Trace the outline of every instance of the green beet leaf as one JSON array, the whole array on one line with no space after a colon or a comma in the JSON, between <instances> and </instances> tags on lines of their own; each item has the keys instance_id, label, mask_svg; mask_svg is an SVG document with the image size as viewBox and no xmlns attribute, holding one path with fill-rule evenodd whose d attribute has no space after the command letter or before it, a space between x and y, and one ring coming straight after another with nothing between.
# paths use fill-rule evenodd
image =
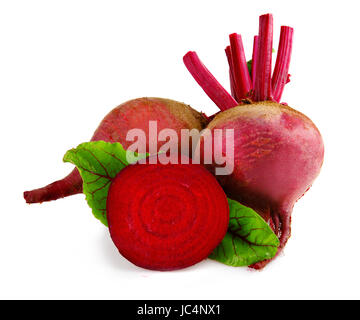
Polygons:
<instances>
[{"instance_id":1,"label":"green beet leaf","mask_svg":"<svg viewBox=\"0 0 360 320\"><path fill-rule=\"evenodd\" d=\"M230 217L228 231L222 241L208 257L231 266L247 266L260 261L274 257L279 247L279 240L265 221L253 210L240 204L239 202L229 199L228 199L230 210Z\"/></svg>"},{"instance_id":2,"label":"green beet leaf","mask_svg":"<svg viewBox=\"0 0 360 320\"><path fill-rule=\"evenodd\" d=\"M248 60L250 61L247 61L247 67L250 75L252 75L252 60Z\"/></svg>"},{"instance_id":3,"label":"green beet leaf","mask_svg":"<svg viewBox=\"0 0 360 320\"><path fill-rule=\"evenodd\" d=\"M100 220L103 224L107 226L106 209L106 201L110 184L118 173L129 164L146 157L148 155L139 155L136 153L125 150L120 143L112 143L100 141L82 143L76 148L69 150L65 155L63 160L74 164L78 169L83 180L83 193L85 194L88 205L90 206L95 217Z\"/></svg>"}]
</instances>

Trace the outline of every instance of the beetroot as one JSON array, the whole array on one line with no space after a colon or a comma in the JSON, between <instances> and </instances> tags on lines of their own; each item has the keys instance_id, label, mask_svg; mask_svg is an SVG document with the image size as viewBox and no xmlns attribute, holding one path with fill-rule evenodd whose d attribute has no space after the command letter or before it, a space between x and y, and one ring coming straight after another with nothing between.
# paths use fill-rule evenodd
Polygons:
<instances>
[{"instance_id":1,"label":"beetroot","mask_svg":"<svg viewBox=\"0 0 360 320\"><path fill-rule=\"evenodd\" d=\"M323 162L324 150L322 138L318 130L309 118L297 111L279 102L285 85L289 80L288 72L292 46L293 28L282 26L277 58L273 75L271 75L272 43L272 15L268 14L260 17L259 35L254 38L254 49L251 78L246 67L241 37L235 34L230 35L230 46L226 50L229 63L232 94L237 106L230 100L229 95L204 66L193 51L184 56L184 62L190 72L209 96L224 112L219 113L208 125L209 130L234 129L234 170L230 175L217 177L229 197L235 199L257 211L270 225L280 240L279 254L290 236L291 213L295 202L308 190L319 172ZM252 265L258 269L265 267L269 260ZM217 165L213 164L208 167L212 172ZM203 150L203 137L198 145ZM226 142L222 140L223 152Z\"/></svg>"},{"instance_id":2,"label":"beetroot","mask_svg":"<svg viewBox=\"0 0 360 320\"><path fill-rule=\"evenodd\" d=\"M107 200L107 216L110 233L113 241L121 254L135 265L152 270L172 270L188 267L208 257L225 236L229 220L229 206L224 192L216 180L203 166L194 164L135 164L127 167L120 172L113 181L110 187Z\"/></svg>"},{"instance_id":3,"label":"beetroot","mask_svg":"<svg viewBox=\"0 0 360 320\"><path fill-rule=\"evenodd\" d=\"M139 98L123 103L111 111L102 121L92 137L91 141L97 141L101 140L109 142L120 142L126 150L132 142L126 140L126 136L128 131L134 128L138 128L144 130L147 134L149 127L149 121L157 121L157 126L159 131L165 128L169 128L175 130L180 137L180 129L196 129L201 130L205 125L206 121L203 115L194 110L189 106L179 102L168 99L156 98ZM76 167L68 176L61 180L52 183L42 188L31 191L24 192L24 197L27 203L39 203L69 196L82 192L82 180ZM158 149L166 142L158 141Z\"/></svg>"},{"instance_id":4,"label":"beetroot","mask_svg":"<svg viewBox=\"0 0 360 320\"><path fill-rule=\"evenodd\" d=\"M235 138L234 151L234 172L230 175L218 176L219 181L230 198L237 200L241 203L254 209L272 226L280 241L279 253L286 243L290 235L290 228L291 212L294 204L305 192L309 188L319 172L323 161L324 150L321 135L309 118L289 107L272 102L261 102L237 107L221 113L215 117L208 127L212 131L216 129L234 129ZM223 138L223 150L225 153L225 138ZM263 265L260 262L257 266ZM213 165L210 170L214 169Z\"/></svg>"}]
</instances>

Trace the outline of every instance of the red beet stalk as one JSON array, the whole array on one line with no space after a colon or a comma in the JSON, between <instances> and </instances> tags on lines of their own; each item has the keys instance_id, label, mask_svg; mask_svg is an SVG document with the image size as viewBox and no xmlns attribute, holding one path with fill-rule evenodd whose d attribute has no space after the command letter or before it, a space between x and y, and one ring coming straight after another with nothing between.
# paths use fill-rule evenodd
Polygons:
<instances>
[{"instance_id":1,"label":"red beet stalk","mask_svg":"<svg viewBox=\"0 0 360 320\"><path fill-rule=\"evenodd\" d=\"M256 58L256 68L254 88L254 97L253 97L255 101L261 101L272 100L272 86L271 82L272 62L272 54L273 26L273 17L271 14L261 15L259 21L258 51Z\"/></svg>"},{"instance_id":2,"label":"red beet stalk","mask_svg":"<svg viewBox=\"0 0 360 320\"><path fill-rule=\"evenodd\" d=\"M196 81L215 104L223 111L238 105L237 101L226 91L210 72L200 60L196 52L190 51L183 58L184 63L188 70Z\"/></svg>"},{"instance_id":3,"label":"red beet stalk","mask_svg":"<svg viewBox=\"0 0 360 320\"><path fill-rule=\"evenodd\" d=\"M244 49L242 41L241 35L234 33L229 36L230 41L231 55L232 61L234 82L235 82L236 95L239 101L247 97L250 91L252 86L250 76L247 65Z\"/></svg>"},{"instance_id":4,"label":"red beet stalk","mask_svg":"<svg viewBox=\"0 0 360 320\"><path fill-rule=\"evenodd\" d=\"M273 99L279 103L285 86L285 85L289 80L289 76L288 72L290 63L292 49L293 35L293 28L286 26L282 26L281 29L280 38L276 62L272 79Z\"/></svg>"},{"instance_id":5,"label":"red beet stalk","mask_svg":"<svg viewBox=\"0 0 360 320\"><path fill-rule=\"evenodd\" d=\"M229 74L231 90L231 93L233 97L236 101L239 101L236 95L235 83L234 81L233 66L232 61L231 50L230 46L225 47L225 51L227 58L229 66Z\"/></svg>"},{"instance_id":6,"label":"red beet stalk","mask_svg":"<svg viewBox=\"0 0 360 320\"><path fill-rule=\"evenodd\" d=\"M254 36L253 47L252 64L251 72L252 80L252 86L254 89L255 83L256 65L257 61L258 47L258 36Z\"/></svg>"}]
</instances>

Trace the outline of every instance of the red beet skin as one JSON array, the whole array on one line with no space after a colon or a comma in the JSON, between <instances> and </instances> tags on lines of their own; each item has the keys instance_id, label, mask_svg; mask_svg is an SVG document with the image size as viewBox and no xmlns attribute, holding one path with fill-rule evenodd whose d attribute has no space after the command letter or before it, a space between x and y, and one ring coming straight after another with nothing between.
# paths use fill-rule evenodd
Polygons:
<instances>
[{"instance_id":1,"label":"red beet skin","mask_svg":"<svg viewBox=\"0 0 360 320\"><path fill-rule=\"evenodd\" d=\"M226 196L216 179L201 165L189 164L136 164L127 167L119 173L110 186L107 202L107 215L110 233L113 241L121 254L135 265L152 270L171 270L184 268L200 262L208 256L222 240L226 233L229 220L229 208Z\"/></svg>"},{"instance_id":2,"label":"red beet skin","mask_svg":"<svg viewBox=\"0 0 360 320\"><path fill-rule=\"evenodd\" d=\"M230 175L217 177L229 197L237 200L243 204L256 210L273 228L280 240L279 254L290 236L290 229L291 213L295 202L305 193L319 173L323 162L324 152L323 142L319 131L309 118L297 111L289 107L272 102L260 102L236 107L221 113L213 119L207 127L212 130L234 129L234 172ZM256 268L262 268L268 261L264 261L252 266ZM225 134L223 134L222 148L225 153ZM215 164L209 168L214 171ZM200 147L202 147L203 140L200 140Z\"/></svg>"},{"instance_id":3,"label":"red beet skin","mask_svg":"<svg viewBox=\"0 0 360 320\"><path fill-rule=\"evenodd\" d=\"M111 142L120 142L126 150L133 142L126 141L126 136L128 131L134 128L139 128L148 133L149 121L157 121L158 132L165 128L170 128L177 132L180 138L180 129L195 129L202 130L206 123L205 118L199 113L189 106L179 102L168 99L156 98L139 98L123 103L111 111L102 121L92 137L91 141L96 141L101 140ZM82 192L82 180L76 168L68 176L63 179L50 184L42 188L24 192L24 197L27 203L39 203L65 197ZM165 142L158 142L159 149Z\"/></svg>"}]
</instances>

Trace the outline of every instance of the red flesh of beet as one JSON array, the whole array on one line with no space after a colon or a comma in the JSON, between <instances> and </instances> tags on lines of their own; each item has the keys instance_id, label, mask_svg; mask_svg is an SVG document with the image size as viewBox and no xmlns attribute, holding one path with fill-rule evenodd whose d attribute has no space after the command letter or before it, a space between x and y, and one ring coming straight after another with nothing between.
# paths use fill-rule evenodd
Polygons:
<instances>
[{"instance_id":1,"label":"red flesh of beet","mask_svg":"<svg viewBox=\"0 0 360 320\"><path fill-rule=\"evenodd\" d=\"M107 215L111 237L119 251L123 256L136 265L145 268L155 270L173 270L187 267L197 263L206 258L222 240L226 233L229 220L229 208L225 194L215 178L202 165L188 164L136 164L127 167L119 173L110 186L107 202Z\"/></svg>"},{"instance_id":2,"label":"red flesh of beet","mask_svg":"<svg viewBox=\"0 0 360 320\"><path fill-rule=\"evenodd\" d=\"M120 142L126 150L132 142L126 141L126 136L128 131L134 128L138 128L144 130L147 134L150 120L157 121L158 131L167 128L173 129L180 135L180 129L191 129L195 128L200 130L205 126L206 120L202 115L183 103L167 99L155 98L139 98L124 103L112 110L102 121L92 137L91 141L97 141L101 140L111 142ZM39 203L54 200L76 194L82 192L82 179L76 167L68 176L63 179L50 184L42 188L24 192L24 197L27 203ZM159 149L165 142L158 142Z\"/></svg>"},{"instance_id":3,"label":"red flesh of beet","mask_svg":"<svg viewBox=\"0 0 360 320\"><path fill-rule=\"evenodd\" d=\"M229 196L254 209L266 220L280 239L280 245L277 255L281 252L290 236L291 226L291 213L295 202L307 191L318 174L323 163L324 147L321 135L316 127L309 118L284 104L279 103L285 85L289 80L288 72L291 54L293 34L293 29L289 27L282 27L277 58L274 73L271 78L271 65L273 22L272 15L268 14L260 17L259 30L259 36L254 37L252 76L252 91L251 100L243 101L237 97L238 92L233 95L240 105L234 108L233 104L226 106L225 101L213 100L224 111L214 117L208 126L210 130L221 129L235 129L234 154L234 170L232 174L227 176L218 176L219 181ZM245 76L235 78L234 67L234 59L240 59L226 48L232 82L244 82ZM257 269L263 268L270 260L266 260L251 266ZM204 79L200 86L212 85L213 79ZM192 75L202 71L203 65L197 64L197 70L192 69ZM199 147L203 149L203 140L200 140ZM210 165L209 169L213 171L216 165ZM225 153L225 141L223 141L223 150ZM216 91L213 87L207 91Z\"/></svg>"}]
</instances>

